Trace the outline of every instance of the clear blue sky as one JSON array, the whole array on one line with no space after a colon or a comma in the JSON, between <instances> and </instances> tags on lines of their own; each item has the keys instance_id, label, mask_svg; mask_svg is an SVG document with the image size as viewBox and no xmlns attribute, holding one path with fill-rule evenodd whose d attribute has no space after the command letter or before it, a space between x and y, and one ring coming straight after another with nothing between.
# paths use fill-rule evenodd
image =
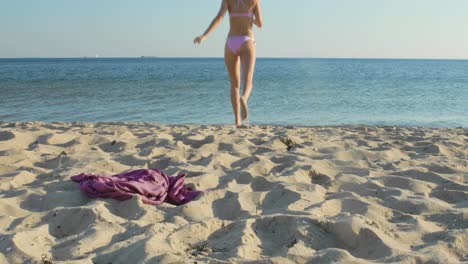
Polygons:
<instances>
[{"instance_id":1,"label":"clear blue sky","mask_svg":"<svg viewBox=\"0 0 468 264\"><path fill-rule=\"evenodd\" d=\"M80 57L84 56L119 57L151 56L172 57L221 57L228 28L228 18L201 47L192 45L193 38L204 31L219 8L221 0L0 0L0 57ZM264 18L264 29L256 31L258 57L353 57L390 58L449 58L468 59L468 0L263 0Z\"/></svg>"}]
</instances>

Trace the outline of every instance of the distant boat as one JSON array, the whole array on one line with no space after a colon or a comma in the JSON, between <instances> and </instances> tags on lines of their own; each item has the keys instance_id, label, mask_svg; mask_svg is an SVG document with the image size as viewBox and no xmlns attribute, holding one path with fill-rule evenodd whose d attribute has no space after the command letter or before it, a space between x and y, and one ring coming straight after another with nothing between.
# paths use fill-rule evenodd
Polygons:
<instances>
[{"instance_id":1,"label":"distant boat","mask_svg":"<svg viewBox=\"0 0 468 264\"><path fill-rule=\"evenodd\" d=\"M141 56L140 58L144 59L148 59L148 58L152 59L159 58L155 56Z\"/></svg>"}]
</instances>

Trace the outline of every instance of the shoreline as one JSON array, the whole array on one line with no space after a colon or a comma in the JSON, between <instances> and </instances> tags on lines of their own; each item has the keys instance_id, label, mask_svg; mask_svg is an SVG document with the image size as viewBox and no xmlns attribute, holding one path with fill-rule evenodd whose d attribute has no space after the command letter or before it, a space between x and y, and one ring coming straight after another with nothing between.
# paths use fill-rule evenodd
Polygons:
<instances>
[{"instance_id":1,"label":"shoreline","mask_svg":"<svg viewBox=\"0 0 468 264\"><path fill-rule=\"evenodd\" d=\"M136 125L155 127L160 127L164 126L171 127L186 126L197 127L195 126L204 127L234 127L234 124L204 124L190 123L176 124L151 122L129 121L100 121L96 122L78 121L67 122L57 121L4 121L0 120L0 126L4 126L9 127L9 126L26 124L31 125L33 124L44 125L50 124L51 125L113 125L117 126ZM468 127L459 126L453 127L422 126L420 125L383 125L361 124L350 124L328 125L307 125L273 124L249 124L247 129L250 128L261 128L265 127L272 128L286 128L288 129L305 128L379 128L385 129L386 128L419 129L459 129L468 130Z\"/></svg>"},{"instance_id":2,"label":"shoreline","mask_svg":"<svg viewBox=\"0 0 468 264\"><path fill-rule=\"evenodd\" d=\"M246 129L237 129L232 125L171 125L141 122L0 122L0 211L9 213L0 216L0 263L40 262L43 255L52 260L86 263L140 263L208 262L223 263L250 261L286 263L454 263L468 261L466 238L468 234L468 128L439 128L392 126L296 126L254 125ZM195 189L206 191L193 201L181 206L166 205L146 206L138 195L126 201L87 198L69 178L83 172L109 175L141 168L159 168L171 175L187 173L186 183Z\"/></svg>"}]
</instances>

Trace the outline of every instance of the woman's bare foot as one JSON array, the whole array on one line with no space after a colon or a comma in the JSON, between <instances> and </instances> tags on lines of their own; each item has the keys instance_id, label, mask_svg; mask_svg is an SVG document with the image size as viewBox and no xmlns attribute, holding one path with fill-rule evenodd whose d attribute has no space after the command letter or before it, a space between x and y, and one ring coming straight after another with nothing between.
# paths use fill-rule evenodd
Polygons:
<instances>
[{"instance_id":1,"label":"woman's bare foot","mask_svg":"<svg viewBox=\"0 0 468 264\"><path fill-rule=\"evenodd\" d=\"M242 120L248 119L248 115L249 115L248 111L248 107L247 103L242 95L240 99L241 107L241 114Z\"/></svg>"}]
</instances>

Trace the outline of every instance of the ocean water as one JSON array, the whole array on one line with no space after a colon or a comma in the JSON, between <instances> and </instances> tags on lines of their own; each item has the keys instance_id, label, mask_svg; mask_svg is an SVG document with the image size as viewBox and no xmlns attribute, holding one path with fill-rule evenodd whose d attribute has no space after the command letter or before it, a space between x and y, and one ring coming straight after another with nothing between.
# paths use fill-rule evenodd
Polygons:
<instances>
[{"instance_id":1,"label":"ocean water","mask_svg":"<svg viewBox=\"0 0 468 264\"><path fill-rule=\"evenodd\" d=\"M223 59L115 58L117 59L0 59L0 121L81 121L86 122L109 121L132 121L171 124L234 124L230 98L229 82ZM254 86L250 102L250 124L311 125L390 125L444 127L468 127L468 61L458 60L391 60L369 59L257 59Z\"/></svg>"}]
</instances>

